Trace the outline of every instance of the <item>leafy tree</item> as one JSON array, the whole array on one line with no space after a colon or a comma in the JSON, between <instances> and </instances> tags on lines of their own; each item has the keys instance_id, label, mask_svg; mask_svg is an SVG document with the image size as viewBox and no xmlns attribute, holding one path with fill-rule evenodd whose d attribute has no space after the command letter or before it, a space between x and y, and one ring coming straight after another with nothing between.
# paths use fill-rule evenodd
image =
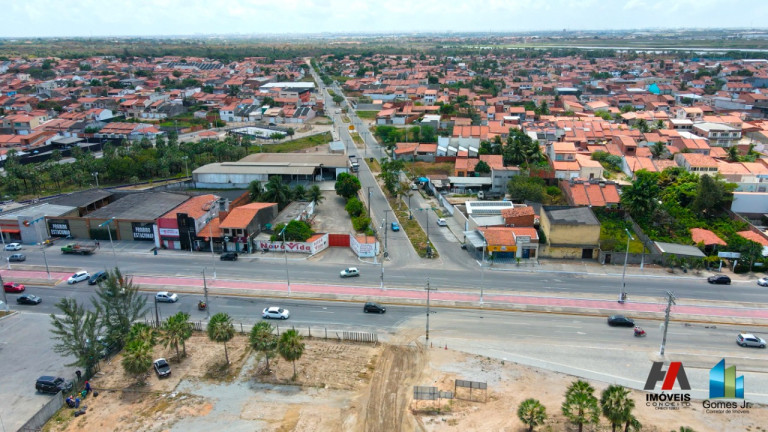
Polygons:
<instances>
[{"instance_id":1,"label":"leafy tree","mask_svg":"<svg viewBox=\"0 0 768 432\"><path fill-rule=\"evenodd\" d=\"M421 142L431 143L436 141L436 136L434 128L428 125L423 125L425 126L421 126L420 136Z\"/></svg>"},{"instance_id":2,"label":"leafy tree","mask_svg":"<svg viewBox=\"0 0 768 432\"><path fill-rule=\"evenodd\" d=\"M160 337L160 341L166 348L171 347L175 349L177 358L181 358L179 351L179 345L182 345L184 357L186 356L185 343L192 335L192 323L189 322L190 315L184 312L178 312L178 313L170 317L163 323L162 330Z\"/></svg>"},{"instance_id":3,"label":"leafy tree","mask_svg":"<svg viewBox=\"0 0 768 432\"><path fill-rule=\"evenodd\" d=\"M250 334L250 342L252 349L263 352L266 363L266 371L268 374L270 370L269 363L269 357L272 356L277 348L278 338L274 333L274 329L271 324L265 321L261 321L254 325Z\"/></svg>"},{"instance_id":4,"label":"leafy tree","mask_svg":"<svg viewBox=\"0 0 768 432\"><path fill-rule=\"evenodd\" d=\"M241 91L240 87L236 85L231 85L233 86L229 86L229 88L227 92L229 96L238 96Z\"/></svg>"},{"instance_id":5,"label":"leafy tree","mask_svg":"<svg viewBox=\"0 0 768 432\"><path fill-rule=\"evenodd\" d=\"M400 177L400 173L404 166L404 162L401 160L386 159L380 164L381 168L381 172L379 176L384 182L385 187L391 195L396 195Z\"/></svg>"},{"instance_id":6,"label":"leafy tree","mask_svg":"<svg viewBox=\"0 0 768 432\"><path fill-rule=\"evenodd\" d=\"M77 303L75 299L64 297L55 305L63 317L60 318L53 314L50 315L52 326L52 338L57 341L53 348L55 352L64 356L74 356L75 361L65 366L79 366L86 369L86 375L90 375L92 369L98 361L100 348L96 342L101 330L98 312L87 311L84 306Z\"/></svg>"},{"instance_id":7,"label":"leafy tree","mask_svg":"<svg viewBox=\"0 0 768 432\"><path fill-rule=\"evenodd\" d=\"M335 184L335 188L337 195L341 196L346 199L355 196L361 188L360 182L358 178L348 173L342 173L337 176L337 180Z\"/></svg>"},{"instance_id":8,"label":"leafy tree","mask_svg":"<svg viewBox=\"0 0 768 432\"><path fill-rule=\"evenodd\" d=\"M332 100L337 106L342 102L344 101L344 97L337 94L335 95L333 95Z\"/></svg>"},{"instance_id":9,"label":"leafy tree","mask_svg":"<svg viewBox=\"0 0 768 432\"><path fill-rule=\"evenodd\" d=\"M634 401L628 397L630 391L621 385L611 385L603 391L601 396L600 403L603 416L605 416L611 424L612 428L612 432L616 432L616 427L624 423L632 420L632 411L634 408Z\"/></svg>"},{"instance_id":10,"label":"leafy tree","mask_svg":"<svg viewBox=\"0 0 768 432\"><path fill-rule=\"evenodd\" d=\"M474 169L475 173L485 174L490 173L491 169L489 165L484 161L480 160L476 165Z\"/></svg>"},{"instance_id":11,"label":"leafy tree","mask_svg":"<svg viewBox=\"0 0 768 432\"><path fill-rule=\"evenodd\" d=\"M528 431L533 431L534 427L538 426L544 423L547 417L545 408L537 399L530 398L523 401L519 406L517 412L518 417L523 423L529 427Z\"/></svg>"},{"instance_id":12,"label":"leafy tree","mask_svg":"<svg viewBox=\"0 0 768 432\"><path fill-rule=\"evenodd\" d=\"M223 343L225 350L225 359L227 364L229 364L227 344L234 336L235 332L234 326L229 315L225 313L221 312L212 316L207 326L207 334L210 339L215 342Z\"/></svg>"},{"instance_id":13,"label":"leafy tree","mask_svg":"<svg viewBox=\"0 0 768 432\"><path fill-rule=\"evenodd\" d=\"M263 189L260 181L255 180L250 182L248 187L249 197L251 202L255 202L259 201L263 192Z\"/></svg>"},{"instance_id":14,"label":"leafy tree","mask_svg":"<svg viewBox=\"0 0 768 432\"><path fill-rule=\"evenodd\" d=\"M279 241L285 238L286 241L293 241L304 242L314 234L310 226L307 222L299 220L292 220L286 225L282 223L276 225L274 229L274 234L270 237L271 241ZM282 232L284 227L285 229L284 237Z\"/></svg>"},{"instance_id":15,"label":"leafy tree","mask_svg":"<svg viewBox=\"0 0 768 432\"><path fill-rule=\"evenodd\" d=\"M356 217L362 215L365 209L362 202L356 197L353 197L348 200L346 206L345 204L345 209L351 217Z\"/></svg>"},{"instance_id":16,"label":"leafy tree","mask_svg":"<svg viewBox=\"0 0 768 432\"><path fill-rule=\"evenodd\" d=\"M636 173L636 178L632 184L623 188L620 200L621 205L629 210L633 217L640 218L646 218L653 214L653 212L657 206L660 190L658 183L658 175L645 170L641 170Z\"/></svg>"},{"instance_id":17,"label":"leafy tree","mask_svg":"<svg viewBox=\"0 0 768 432\"><path fill-rule=\"evenodd\" d=\"M286 135L290 138L295 135L295 130L292 128L288 128L286 132Z\"/></svg>"},{"instance_id":18,"label":"leafy tree","mask_svg":"<svg viewBox=\"0 0 768 432\"><path fill-rule=\"evenodd\" d=\"M720 209L724 207L731 199L731 191L733 187L729 187L726 183L721 180L712 177L707 174L703 174L699 179L696 191L696 195L692 203L693 209L699 212L709 218L715 216Z\"/></svg>"},{"instance_id":19,"label":"leafy tree","mask_svg":"<svg viewBox=\"0 0 768 432\"><path fill-rule=\"evenodd\" d=\"M654 159L660 159L663 154L667 151L666 146L663 142L659 141L654 143L650 146L650 150L652 155Z\"/></svg>"},{"instance_id":20,"label":"leafy tree","mask_svg":"<svg viewBox=\"0 0 768 432\"><path fill-rule=\"evenodd\" d=\"M150 345L143 340L139 339L133 339L126 346L123 354L123 358L121 363L126 373L133 375L138 382L141 383L145 381L147 373L152 366L152 350Z\"/></svg>"},{"instance_id":21,"label":"leafy tree","mask_svg":"<svg viewBox=\"0 0 768 432\"><path fill-rule=\"evenodd\" d=\"M293 363L293 370L294 368L293 379L297 376L295 362L301 358L305 349L305 345L302 341L303 338L294 328L283 333L280 337L277 345L277 349L282 358Z\"/></svg>"},{"instance_id":22,"label":"leafy tree","mask_svg":"<svg viewBox=\"0 0 768 432\"><path fill-rule=\"evenodd\" d=\"M309 190L308 193L308 199L310 202L314 201L318 206L324 199L323 193L318 185L312 185Z\"/></svg>"},{"instance_id":23,"label":"leafy tree","mask_svg":"<svg viewBox=\"0 0 768 432\"><path fill-rule=\"evenodd\" d=\"M370 226L371 222L371 218L364 215L359 216L352 218L353 229L358 232L366 231Z\"/></svg>"},{"instance_id":24,"label":"leafy tree","mask_svg":"<svg viewBox=\"0 0 768 432\"><path fill-rule=\"evenodd\" d=\"M650 127L645 119L639 119L636 123L636 128L642 133L647 133L650 131Z\"/></svg>"},{"instance_id":25,"label":"leafy tree","mask_svg":"<svg viewBox=\"0 0 768 432\"><path fill-rule=\"evenodd\" d=\"M577 380L570 385L565 395L565 400L562 405L562 411L565 417L573 423L577 424L580 432L582 432L584 424L597 424L599 421L600 410L597 399L594 395L594 389L586 382L581 380Z\"/></svg>"},{"instance_id":26,"label":"leafy tree","mask_svg":"<svg viewBox=\"0 0 768 432\"><path fill-rule=\"evenodd\" d=\"M291 200L291 191L288 185L283 183L281 176L272 176L265 186L265 189L260 198L266 202L273 202L278 204L278 208L282 210Z\"/></svg>"},{"instance_id":27,"label":"leafy tree","mask_svg":"<svg viewBox=\"0 0 768 432\"><path fill-rule=\"evenodd\" d=\"M100 324L106 331L107 339L119 347L123 347L129 338L131 327L135 321L142 317L148 312L147 301L145 296L138 293L139 286L132 283L132 278L123 276L119 268L107 272L107 279L98 284L95 295L91 300L100 318Z\"/></svg>"},{"instance_id":28,"label":"leafy tree","mask_svg":"<svg viewBox=\"0 0 768 432\"><path fill-rule=\"evenodd\" d=\"M543 179L536 177L532 177L522 174L510 178L507 186L507 190L512 200L519 201L527 201L541 202L543 201L546 189L545 182Z\"/></svg>"}]
</instances>

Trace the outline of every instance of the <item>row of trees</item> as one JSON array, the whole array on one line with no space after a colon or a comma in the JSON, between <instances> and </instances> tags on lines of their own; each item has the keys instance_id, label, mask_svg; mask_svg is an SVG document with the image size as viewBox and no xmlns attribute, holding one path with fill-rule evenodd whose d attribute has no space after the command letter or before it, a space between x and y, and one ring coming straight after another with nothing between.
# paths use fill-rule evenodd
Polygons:
<instances>
[{"instance_id":1,"label":"row of trees","mask_svg":"<svg viewBox=\"0 0 768 432\"><path fill-rule=\"evenodd\" d=\"M624 425L624 432L641 430L642 425L633 414L635 403L629 396L630 391L621 385L610 385L603 391L599 400L594 394L595 390L589 383L578 379L570 385L566 391L564 401L561 406L562 413L569 421L578 427L579 432L582 432L584 425L599 425L601 413L609 422L613 432ZM536 399L530 398L525 400L519 405L517 413L520 420L529 427L529 431L533 431L534 427L541 425L547 420L546 408Z\"/></svg>"},{"instance_id":2,"label":"row of trees","mask_svg":"<svg viewBox=\"0 0 768 432\"><path fill-rule=\"evenodd\" d=\"M248 187L249 197L252 202L270 202L277 203L280 211L293 201L304 201L315 202L319 205L324 199L322 192L318 185L312 185L308 190L302 185L296 185L292 188L283 182L281 176L274 176L264 185L259 181L252 181Z\"/></svg>"}]
</instances>

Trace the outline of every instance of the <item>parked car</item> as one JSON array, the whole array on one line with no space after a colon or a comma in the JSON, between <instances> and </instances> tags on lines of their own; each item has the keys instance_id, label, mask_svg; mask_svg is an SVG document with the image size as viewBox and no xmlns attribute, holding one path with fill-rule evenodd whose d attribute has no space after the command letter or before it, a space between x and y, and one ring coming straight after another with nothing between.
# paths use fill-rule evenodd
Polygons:
<instances>
[{"instance_id":1,"label":"parked car","mask_svg":"<svg viewBox=\"0 0 768 432\"><path fill-rule=\"evenodd\" d=\"M758 279L757 284L760 286L768 286L768 277L765 277Z\"/></svg>"},{"instance_id":2,"label":"parked car","mask_svg":"<svg viewBox=\"0 0 768 432\"><path fill-rule=\"evenodd\" d=\"M41 298L35 295L31 294L25 294L18 297L17 298L17 303L19 304L30 305L34 305L38 304L42 302Z\"/></svg>"},{"instance_id":3,"label":"parked car","mask_svg":"<svg viewBox=\"0 0 768 432\"><path fill-rule=\"evenodd\" d=\"M11 262L22 262L26 260L26 255L22 254L13 254L8 257L8 261Z\"/></svg>"},{"instance_id":4,"label":"parked car","mask_svg":"<svg viewBox=\"0 0 768 432\"><path fill-rule=\"evenodd\" d=\"M107 273L104 271L100 271L95 273L89 278L88 283L90 285L95 285L102 281L107 279Z\"/></svg>"},{"instance_id":5,"label":"parked car","mask_svg":"<svg viewBox=\"0 0 768 432\"><path fill-rule=\"evenodd\" d=\"M437 225L442 226L447 226L447 221L443 218L438 218L437 221Z\"/></svg>"},{"instance_id":6,"label":"parked car","mask_svg":"<svg viewBox=\"0 0 768 432\"><path fill-rule=\"evenodd\" d=\"M752 334L740 333L737 337L737 344L743 347L754 347L765 348L766 344L765 340Z\"/></svg>"},{"instance_id":7,"label":"parked car","mask_svg":"<svg viewBox=\"0 0 768 432\"><path fill-rule=\"evenodd\" d=\"M378 313L382 314L386 312L386 308L383 306L377 303L373 302L367 302L364 306L364 312L367 313Z\"/></svg>"},{"instance_id":8,"label":"parked car","mask_svg":"<svg viewBox=\"0 0 768 432\"><path fill-rule=\"evenodd\" d=\"M79 282L82 281L88 280L91 276L88 272L84 271L80 271L72 275L68 280L68 284L74 284Z\"/></svg>"},{"instance_id":9,"label":"parked car","mask_svg":"<svg viewBox=\"0 0 768 432\"><path fill-rule=\"evenodd\" d=\"M171 375L171 370L170 366L167 361L163 358L158 358L153 363L154 369L159 379L160 378L167 377Z\"/></svg>"},{"instance_id":10,"label":"parked car","mask_svg":"<svg viewBox=\"0 0 768 432\"><path fill-rule=\"evenodd\" d=\"M289 318L290 315L289 310L274 306L263 309L262 314L263 319L280 319L284 320Z\"/></svg>"},{"instance_id":11,"label":"parked car","mask_svg":"<svg viewBox=\"0 0 768 432\"><path fill-rule=\"evenodd\" d=\"M391 225L391 230L395 232L400 231L400 227L398 223L396 222L392 222Z\"/></svg>"},{"instance_id":12,"label":"parked car","mask_svg":"<svg viewBox=\"0 0 768 432\"><path fill-rule=\"evenodd\" d=\"M164 291L163 291L156 293L156 294L155 298L157 302L163 302L174 303L178 301L178 297L177 294L170 292Z\"/></svg>"},{"instance_id":13,"label":"parked car","mask_svg":"<svg viewBox=\"0 0 768 432\"><path fill-rule=\"evenodd\" d=\"M715 275L708 277L707 281L711 284L726 284L730 285L731 284L731 280L729 276L725 275Z\"/></svg>"},{"instance_id":14,"label":"parked car","mask_svg":"<svg viewBox=\"0 0 768 432\"><path fill-rule=\"evenodd\" d=\"M22 249L22 245L19 243L8 243L10 244L6 244L4 248L7 251L18 251Z\"/></svg>"},{"instance_id":15,"label":"parked car","mask_svg":"<svg viewBox=\"0 0 768 432\"><path fill-rule=\"evenodd\" d=\"M353 267L342 270L340 273L340 277L344 278L349 277L361 276L360 275L360 273L358 269L354 267Z\"/></svg>"},{"instance_id":16,"label":"parked car","mask_svg":"<svg viewBox=\"0 0 768 432\"><path fill-rule=\"evenodd\" d=\"M234 252L226 252L222 254L221 253L220 260L225 261L237 261L238 257L238 254Z\"/></svg>"},{"instance_id":17,"label":"parked car","mask_svg":"<svg viewBox=\"0 0 768 432\"><path fill-rule=\"evenodd\" d=\"M66 381L64 378L51 376L42 376L37 379L35 387L37 391L44 393L50 393L55 394L60 391L67 393L71 391L73 387L73 383L70 381Z\"/></svg>"},{"instance_id":18,"label":"parked car","mask_svg":"<svg viewBox=\"0 0 768 432\"><path fill-rule=\"evenodd\" d=\"M635 327L635 324L633 320L622 315L611 315L607 321L609 326Z\"/></svg>"},{"instance_id":19,"label":"parked car","mask_svg":"<svg viewBox=\"0 0 768 432\"><path fill-rule=\"evenodd\" d=\"M20 293L24 291L26 287L22 284L11 282L5 282L3 285L4 291L7 293Z\"/></svg>"}]
</instances>

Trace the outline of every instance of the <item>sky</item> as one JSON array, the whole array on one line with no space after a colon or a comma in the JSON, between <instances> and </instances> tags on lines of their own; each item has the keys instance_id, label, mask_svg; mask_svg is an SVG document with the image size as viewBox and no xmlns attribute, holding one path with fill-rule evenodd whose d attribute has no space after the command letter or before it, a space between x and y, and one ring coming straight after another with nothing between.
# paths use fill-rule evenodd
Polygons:
<instances>
[{"instance_id":1,"label":"sky","mask_svg":"<svg viewBox=\"0 0 768 432\"><path fill-rule=\"evenodd\" d=\"M0 38L28 37L217 35L228 34L252 35L275 34L456 32L521 32L555 30L612 30L660 28L765 28L768 15L768 0L432 0L114 0L6 0L0 3L3 18L0 27Z\"/></svg>"}]
</instances>

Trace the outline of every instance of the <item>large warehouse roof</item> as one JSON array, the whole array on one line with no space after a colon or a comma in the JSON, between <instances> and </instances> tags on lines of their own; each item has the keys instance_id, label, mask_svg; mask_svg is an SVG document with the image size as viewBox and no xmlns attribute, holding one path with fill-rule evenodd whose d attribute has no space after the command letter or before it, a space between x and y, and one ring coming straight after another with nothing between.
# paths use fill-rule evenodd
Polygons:
<instances>
[{"instance_id":1,"label":"large warehouse roof","mask_svg":"<svg viewBox=\"0 0 768 432\"><path fill-rule=\"evenodd\" d=\"M244 162L227 162L225 163L214 163L205 165L194 170L192 174L258 174L281 175L311 175L316 167L314 166L297 165L288 163L276 164L242 163Z\"/></svg>"},{"instance_id":2,"label":"large warehouse roof","mask_svg":"<svg viewBox=\"0 0 768 432\"><path fill-rule=\"evenodd\" d=\"M112 217L122 220L155 220L187 200L190 196L163 192L142 192L140 193L130 194L87 215L88 219L108 219Z\"/></svg>"}]
</instances>

